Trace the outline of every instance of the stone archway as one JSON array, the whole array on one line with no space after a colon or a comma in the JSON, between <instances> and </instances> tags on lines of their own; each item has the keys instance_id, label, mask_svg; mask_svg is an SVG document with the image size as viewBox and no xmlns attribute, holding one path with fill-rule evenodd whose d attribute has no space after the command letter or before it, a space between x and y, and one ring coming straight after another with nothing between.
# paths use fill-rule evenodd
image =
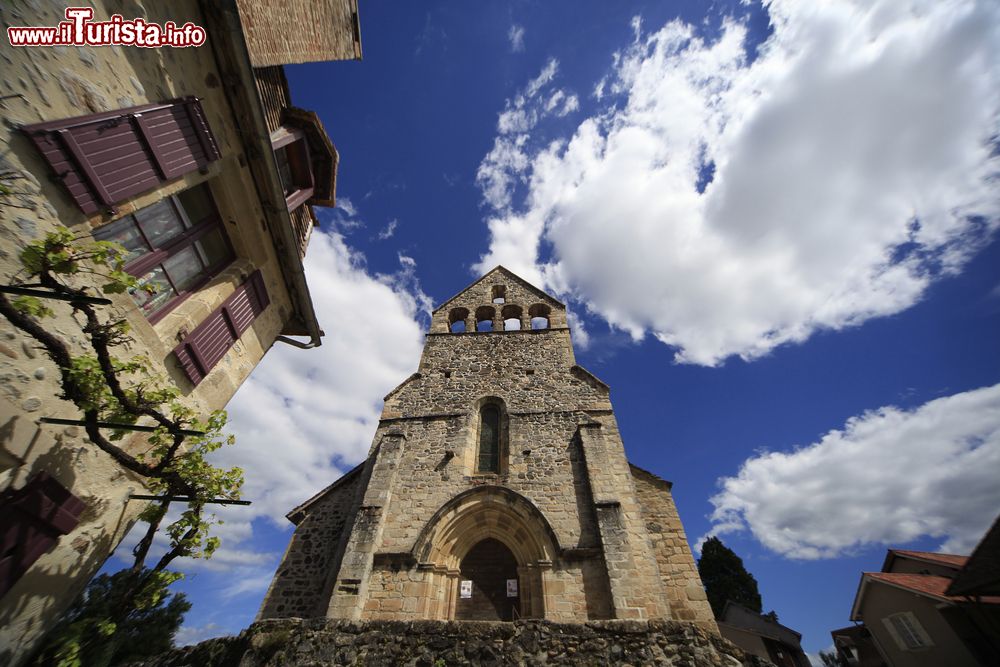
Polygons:
<instances>
[{"instance_id":1,"label":"stone archway","mask_svg":"<svg viewBox=\"0 0 1000 667\"><path fill-rule=\"evenodd\" d=\"M517 612L520 617L545 618L545 582L560 548L552 528L538 509L524 497L504 487L487 486L467 491L457 496L440 508L418 537L412 552L425 576L428 596L427 619L460 619L459 608L463 561L472 554L475 563L474 549L486 540L498 542L510 555L515 563L518 583ZM504 571L509 574L509 563Z\"/></svg>"},{"instance_id":2,"label":"stone archway","mask_svg":"<svg viewBox=\"0 0 1000 667\"><path fill-rule=\"evenodd\" d=\"M494 620L507 621L516 620L521 614L519 601L518 564L513 554L504 543L494 538L485 538L472 547L460 563L459 593L454 616L456 620Z\"/></svg>"}]
</instances>

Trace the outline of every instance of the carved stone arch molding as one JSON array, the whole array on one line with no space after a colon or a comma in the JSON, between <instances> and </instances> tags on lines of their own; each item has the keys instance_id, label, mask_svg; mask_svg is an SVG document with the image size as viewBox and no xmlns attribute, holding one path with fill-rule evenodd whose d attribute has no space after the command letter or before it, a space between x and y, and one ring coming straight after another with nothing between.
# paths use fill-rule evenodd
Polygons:
<instances>
[{"instance_id":1,"label":"carved stone arch molding","mask_svg":"<svg viewBox=\"0 0 1000 667\"><path fill-rule=\"evenodd\" d=\"M484 486L466 491L453 498L439 509L419 534L411 552L421 570L430 573L432 585L428 587L430 598L428 608L430 618L454 619L459 590L460 564L471 549L487 538L498 540L511 551L517 561L521 617L544 618L546 614L545 586L560 550L555 532L540 510L528 499L507 488L496 486Z\"/></svg>"}]
</instances>

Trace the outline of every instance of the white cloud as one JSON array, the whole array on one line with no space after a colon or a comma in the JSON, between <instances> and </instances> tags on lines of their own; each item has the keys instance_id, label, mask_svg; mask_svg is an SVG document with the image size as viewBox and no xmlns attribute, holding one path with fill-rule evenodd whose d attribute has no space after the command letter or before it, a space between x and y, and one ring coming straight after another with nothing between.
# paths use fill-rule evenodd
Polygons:
<instances>
[{"instance_id":1,"label":"white cloud","mask_svg":"<svg viewBox=\"0 0 1000 667\"><path fill-rule=\"evenodd\" d=\"M508 39L510 43L510 48L512 53L523 52L525 47L524 40L525 30L523 26L516 24L512 24L508 32Z\"/></svg>"},{"instance_id":2,"label":"white cloud","mask_svg":"<svg viewBox=\"0 0 1000 667\"><path fill-rule=\"evenodd\" d=\"M712 535L749 529L766 548L792 558L811 559L836 557L871 544L900 545L924 536L942 539L941 551L962 554L970 552L1000 511L1000 485L996 484L1000 463L1000 384L929 401L911 412L888 406L849 419L842 429L830 431L817 442L790 453L762 453L744 462L737 476L720 479L721 491L710 500L714 506Z\"/></svg>"},{"instance_id":3,"label":"white cloud","mask_svg":"<svg viewBox=\"0 0 1000 667\"><path fill-rule=\"evenodd\" d=\"M357 214L357 209L350 199L342 196L337 199L336 208L341 210L350 217L355 217Z\"/></svg>"},{"instance_id":4,"label":"white cloud","mask_svg":"<svg viewBox=\"0 0 1000 667\"><path fill-rule=\"evenodd\" d=\"M675 21L644 35L641 21L634 20L635 41L615 57L613 69L593 90L602 108L578 125L568 140L547 141L536 125L545 109L560 110L557 91L537 94L552 83L558 70L554 60L504 109L494 147L479 167L478 182L493 213L486 217L492 244L477 266L481 271L501 263L540 277L560 276L569 298L639 339L649 333L677 349L677 361L714 365L735 354L749 360L824 329L840 329L901 311L918 302L935 278L957 272L997 226L1000 200L995 184L1000 162L989 145L1000 133L1000 4L988 1L885 0L868 4L776 0L768 5L774 31L751 64L745 56L746 25L727 20L717 41L705 43L692 26ZM705 186L698 177L714 166L714 180Z\"/></svg>"},{"instance_id":5,"label":"white cloud","mask_svg":"<svg viewBox=\"0 0 1000 667\"><path fill-rule=\"evenodd\" d=\"M535 79L530 80L523 94L527 98L533 98L541 88L551 82L554 78L558 70L558 60L551 58L547 62L544 68Z\"/></svg>"},{"instance_id":6,"label":"white cloud","mask_svg":"<svg viewBox=\"0 0 1000 667\"><path fill-rule=\"evenodd\" d=\"M556 90L545 104L544 108L546 113L553 114L559 117L565 116L579 108L579 102L576 95L568 95L562 90Z\"/></svg>"},{"instance_id":7,"label":"white cloud","mask_svg":"<svg viewBox=\"0 0 1000 667\"><path fill-rule=\"evenodd\" d=\"M338 197L335 208L317 208L317 214L321 219L322 222L326 222L333 231L340 233L345 233L365 225L359 217L359 210L352 200L346 197Z\"/></svg>"},{"instance_id":8,"label":"white cloud","mask_svg":"<svg viewBox=\"0 0 1000 667\"><path fill-rule=\"evenodd\" d=\"M314 306L325 335L321 347L305 351L277 342L228 405L229 431L236 435L236 445L218 450L212 461L222 467L240 466L246 475L242 498L253 501L251 506L211 506L211 512L224 521L211 530L223 543L211 559L178 559L171 567L183 572L225 572L234 582L223 590L226 598L262 591L270 580L280 553L264 551L253 541L253 521L264 517L282 528L291 526L284 515L365 458L381 412L382 397L415 370L423 343L421 318L432 309L431 300L422 291L416 276L416 261L399 254L399 270L391 274L372 274L366 269L364 257L347 246L341 234L316 230L310 242L305 267ZM116 550L116 558L131 565L131 551L147 525L139 523ZM161 530L146 562L153 563L166 549L167 541ZM337 208L352 216L358 213L347 198L341 198ZM170 511L176 516L182 508L175 504ZM325 208L325 216L334 217L337 213Z\"/></svg>"},{"instance_id":9,"label":"white cloud","mask_svg":"<svg viewBox=\"0 0 1000 667\"><path fill-rule=\"evenodd\" d=\"M557 59L549 59L538 75L533 79L511 100L507 100L504 111L498 115L497 136L491 149L478 168L476 180L483 193L485 202L499 214L488 219L493 247L503 249L494 254L503 258L504 262L492 261L490 256L485 257L472 269L482 275L500 262L537 286L545 285L541 272L536 265L539 239L544 227L542 218L531 211L522 216L514 215L512 208L514 191L517 186L526 182L531 163L527 150L527 146L531 131L545 118L565 116L579 107L578 96L560 89L540 95L555 79L559 67Z\"/></svg>"},{"instance_id":10,"label":"white cloud","mask_svg":"<svg viewBox=\"0 0 1000 667\"><path fill-rule=\"evenodd\" d=\"M196 644L208 639L232 634L217 624L209 622L204 625L195 627L185 625L178 629L174 637L175 646L181 647Z\"/></svg>"},{"instance_id":11,"label":"white cloud","mask_svg":"<svg viewBox=\"0 0 1000 667\"><path fill-rule=\"evenodd\" d=\"M379 231L377 235L377 239L381 241L391 238L394 234L398 225L398 219L393 219L389 221L386 227Z\"/></svg>"},{"instance_id":12,"label":"white cloud","mask_svg":"<svg viewBox=\"0 0 1000 667\"><path fill-rule=\"evenodd\" d=\"M230 425L237 438L237 446L221 450L220 464L242 466L246 472L245 496L253 501L251 516L267 516L284 526L284 514L365 458L379 417L383 396L416 368L422 344L422 328L416 319L430 304L416 283L414 260L401 256L399 273L373 276L366 270L363 258L349 248L338 234L322 233L313 235L305 262L307 276L319 321L326 334L321 347L307 351L276 343L229 404Z\"/></svg>"},{"instance_id":13,"label":"white cloud","mask_svg":"<svg viewBox=\"0 0 1000 667\"><path fill-rule=\"evenodd\" d=\"M584 321L579 317L573 311L567 310L567 322L571 332L574 347L579 350L585 350L589 348L590 344L590 336L588 331L585 326Z\"/></svg>"}]
</instances>

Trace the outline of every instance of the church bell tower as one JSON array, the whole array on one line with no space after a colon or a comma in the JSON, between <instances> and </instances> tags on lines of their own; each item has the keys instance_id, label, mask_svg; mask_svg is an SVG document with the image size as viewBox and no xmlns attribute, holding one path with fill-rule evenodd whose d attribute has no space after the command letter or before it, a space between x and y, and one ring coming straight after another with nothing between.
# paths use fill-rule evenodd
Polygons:
<instances>
[{"instance_id":1,"label":"church bell tower","mask_svg":"<svg viewBox=\"0 0 1000 667\"><path fill-rule=\"evenodd\" d=\"M717 632L670 490L671 484L627 462L609 396L609 387L575 362L564 304L499 266L435 309L418 370L387 395L368 459L287 515L297 528L260 611L260 619L282 617L403 620L513 620L535 617L571 623L599 619L675 619L693 621Z\"/></svg>"}]
</instances>

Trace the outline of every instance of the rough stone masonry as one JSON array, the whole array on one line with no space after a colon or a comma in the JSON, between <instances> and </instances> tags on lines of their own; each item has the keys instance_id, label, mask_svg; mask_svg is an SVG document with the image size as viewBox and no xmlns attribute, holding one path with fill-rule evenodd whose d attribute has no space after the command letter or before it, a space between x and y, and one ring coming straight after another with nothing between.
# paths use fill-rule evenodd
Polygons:
<instances>
[{"instance_id":1,"label":"rough stone masonry","mask_svg":"<svg viewBox=\"0 0 1000 667\"><path fill-rule=\"evenodd\" d=\"M486 622L408 621L355 622L351 621L285 619L257 622L238 636L209 640L196 646L174 650L143 663L141 667L276 667L280 665L389 665L404 667L439 667L513 665L527 667L542 666L603 667L610 665L660 665L668 667L765 667L772 663L742 652L726 640L691 623L675 621L596 621L583 624L560 624L548 621Z\"/></svg>"},{"instance_id":2,"label":"rough stone masonry","mask_svg":"<svg viewBox=\"0 0 1000 667\"><path fill-rule=\"evenodd\" d=\"M600 620L690 621L712 636L718 633L667 482L628 463L605 384L575 362L564 304L499 266L435 310L418 370L388 395L367 461L288 514L297 528L261 608L259 619L297 618L355 621L496 620L534 619L579 624Z\"/></svg>"}]
</instances>

